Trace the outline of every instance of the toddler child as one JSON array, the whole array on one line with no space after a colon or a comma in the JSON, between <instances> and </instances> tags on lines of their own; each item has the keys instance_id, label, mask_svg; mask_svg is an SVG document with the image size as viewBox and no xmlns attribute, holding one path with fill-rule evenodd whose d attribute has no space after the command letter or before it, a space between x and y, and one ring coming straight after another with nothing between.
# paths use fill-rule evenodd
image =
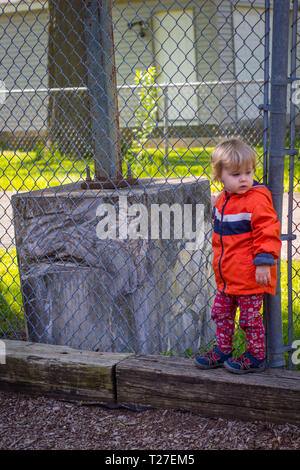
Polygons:
<instances>
[{"instance_id":1,"label":"toddler child","mask_svg":"<svg viewBox=\"0 0 300 470\"><path fill-rule=\"evenodd\" d=\"M237 139L230 139L217 145L212 153L213 180L222 182L223 190L217 199L213 211L213 234L212 238L213 254L213 266L217 287L217 291L212 311L212 317L216 324L216 343L214 349L206 354L195 357L194 362L198 367L205 369L223 366L228 370L235 373L259 372L265 370L265 335L263 323L260 313L264 293L275 294L277 276L276 263L281 251L280 224L273 206L271 195L267 187L253 180L256 161L255 154L248 145ZM232 358L232 347L237 306L240 310L239 325L245 332L247 343L246 352L237 358Z\"/></svg>"}]
</instances>

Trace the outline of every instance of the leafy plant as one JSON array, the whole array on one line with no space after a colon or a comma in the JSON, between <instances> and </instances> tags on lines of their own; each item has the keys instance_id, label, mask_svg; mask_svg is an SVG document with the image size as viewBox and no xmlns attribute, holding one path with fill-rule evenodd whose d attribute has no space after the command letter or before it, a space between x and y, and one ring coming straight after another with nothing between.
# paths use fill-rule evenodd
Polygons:
<instances>
[{"instance_id":1,"label":"leafy plant","mask_svg":"<svg viewBox=\"0 0 300 470\"><path fill-rule=\"evenodd\" d=\"M136 70L136 76L135 80L138 87L137 95L138 93L139 102L135 112L135 116L138 122L138 126L136 133L137 146L142 150L145 143L151 135L157 123L158 99L157 89L155 86L155 81L157 74L155 67L150 67L144 71Z\"/></svg>"}]
</instances>

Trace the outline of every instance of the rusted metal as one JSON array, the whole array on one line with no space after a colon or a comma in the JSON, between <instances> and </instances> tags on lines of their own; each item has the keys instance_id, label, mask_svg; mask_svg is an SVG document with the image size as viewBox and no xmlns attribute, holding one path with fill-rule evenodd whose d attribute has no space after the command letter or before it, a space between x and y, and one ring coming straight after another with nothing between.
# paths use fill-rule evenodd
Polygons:
<instances>
[{"instance_id":1,"label":"rusted metal","mask_svg":"<svg viewBox=\"0 0 300 470\"><path fill-rule=\"evenodd\" d=\"M138 184L138 180L136 178L130 177L126 177L128 178L115 178L111 179L103 178L92 180L85 180L87 181L81 183L81 189L116 189L129 186L136 185Z\"/></svg>"}]
</instances>

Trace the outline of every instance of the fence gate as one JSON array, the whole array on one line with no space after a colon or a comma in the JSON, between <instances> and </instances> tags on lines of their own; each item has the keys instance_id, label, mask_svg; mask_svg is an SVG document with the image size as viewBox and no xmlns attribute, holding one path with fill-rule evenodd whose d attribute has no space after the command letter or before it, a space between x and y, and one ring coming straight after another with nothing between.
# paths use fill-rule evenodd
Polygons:
<instances>
[{"instance_id":1,"label":"fence gate","mask_svg":"<svg viewBox=\"0 0 300 470\"><path fill-rule=\"evenodd\" d=\"M292 6L293 8L291 16L291 48L289 82L291 89L290 111L290 119L289 147L287 151L288 155L288 170L289 190L287 195L285 196L288 200L288 214L286 223L287 227L287 273L288 295L287 299L288 311L288 328L286 345L288 345L289 357L288 368L299 368L300 358L299 352L300 340L300 333L299 329L300 319L299 299L300 287L300 247L299 242L300 220L299 169L299 106L300 102L299 95L299 88L300 84L299 77L300 72L299 53L300 32L299 25L299 1L294 1Z\"/></svg>"},{"instance_id":2,"label":"fence gate","mask_svg":"<svg viewBox=\"0 0 300 470\"><path fill-rule=\"evenodd\" d=\"M300 270L299 225L300 184L299 161L299 31L297 27L299 9L297 0L180 0L84 0L14 1L0 2L1 59L0 64L1 147L0 200L0 329L1 337L67 345L91 350L189 355L211 348L216 328L211 319L211 308L216 289L212 268L211 231L211 196L222 189L211 180L210 156L215 145L226 137L237 136L252 146L257 156L256 180L269 185L282 225L281 284L275 297L266 298L264 315L267 333L269 365L299 367L300 314L299 303ZM237 325L234 343L236 355L245 349L245 338Z\"/></svg>"}]
</instances>

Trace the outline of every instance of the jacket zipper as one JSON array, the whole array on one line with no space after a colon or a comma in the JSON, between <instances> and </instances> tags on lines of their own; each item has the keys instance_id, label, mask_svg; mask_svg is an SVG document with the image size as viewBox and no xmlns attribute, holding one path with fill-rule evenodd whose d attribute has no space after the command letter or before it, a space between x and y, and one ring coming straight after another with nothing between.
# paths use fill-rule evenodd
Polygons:
<instances>
[{"instance_id":1,"label":"jacket zipper","mask_svg":"<svg viewBox=\"0 0 300 470\"><path fill-rule=\"evenodd\" d=\"M221 266L221 262L223 255L224 250L223 241L223 233L222 235L223 229L223 219L225 207L228 201L229 201L229 197L225 191L225 202L222 208L221 217L221 231L220 235L221 249L221 254L219 260L219 273L224 285L222 292L225 293L226 283L222 275Z\"/></svg>"}]
</instances>

